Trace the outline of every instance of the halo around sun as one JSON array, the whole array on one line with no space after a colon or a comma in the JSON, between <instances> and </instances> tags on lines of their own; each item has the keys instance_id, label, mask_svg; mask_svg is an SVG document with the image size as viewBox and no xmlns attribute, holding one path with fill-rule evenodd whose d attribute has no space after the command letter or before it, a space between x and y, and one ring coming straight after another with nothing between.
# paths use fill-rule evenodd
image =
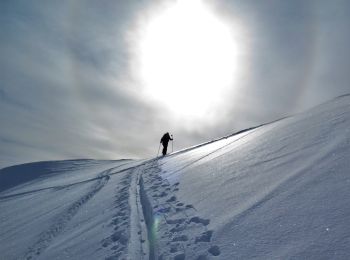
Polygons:
<instances>
[{"instance_id":1,"label":"halo around sun","mask_svg":"<svg viewBox=\"0 0 350 260\"><path fill-rule=\"evenodd\" d=\"M202 119L214 113L225 100L225 94L233 87L237 68L237 60L238 44L233 37L232 29L217 16L200 0L181 0L172 3L160 10L142 25L142 34L139 44L139 71L145 95L168 109L177 117L191 120Z\"/></svg>"}]
</instances>

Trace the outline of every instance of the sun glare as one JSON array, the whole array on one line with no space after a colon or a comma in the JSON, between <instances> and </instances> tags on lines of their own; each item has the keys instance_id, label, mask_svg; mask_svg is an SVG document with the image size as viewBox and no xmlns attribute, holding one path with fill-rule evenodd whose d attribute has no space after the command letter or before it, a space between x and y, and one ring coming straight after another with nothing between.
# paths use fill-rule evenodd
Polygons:
<instances>
[{"instance_id":1,"label":"sun glare","mask_svg":"<svg viewBox=\"0 0 350 260\"><path fill-rule=\"evenodd\" d=\"M237 64L237 44L234 40L231 29L200 0L180 0L174 2L152 17L145 25L140 43L140 53L141 77L146 95L163 104L180 118L189 119L200 119L214 114L216 110L225 100L225 93L233 86Z\"/></svg>"}]
</instances>

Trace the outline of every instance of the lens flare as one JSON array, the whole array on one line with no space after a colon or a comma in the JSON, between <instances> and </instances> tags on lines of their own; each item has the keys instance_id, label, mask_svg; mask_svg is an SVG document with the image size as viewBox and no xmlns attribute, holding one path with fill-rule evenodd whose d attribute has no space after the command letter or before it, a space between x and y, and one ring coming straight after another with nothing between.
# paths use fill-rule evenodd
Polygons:
<instances>
[{"instance_id":1,"label":"lens flare","mask_svg":"<svg viewBox=\"0 0 350 260\"><path fill-rule=\"evenodd\" d=\"M162 218L161 212L156 212L153 217L153 221L151 225L149 240L150 246L152 249L153 247L156 243L158 239L158 232L159 226L161 222L161 218Z\"/></svg>"}]
</instances>

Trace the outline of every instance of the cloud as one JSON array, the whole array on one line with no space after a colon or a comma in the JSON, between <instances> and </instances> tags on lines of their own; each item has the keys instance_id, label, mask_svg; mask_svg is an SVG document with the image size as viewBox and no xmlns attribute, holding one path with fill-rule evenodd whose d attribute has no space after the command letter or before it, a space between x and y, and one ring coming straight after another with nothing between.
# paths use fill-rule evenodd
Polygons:
<instances>
[{"instance_id":1,"label":"cloud","mask_svg":"<svg viewBox=\"0 0 350 260\"><path fill-rule=\"evenodd\" d=\"M100 158L152 157L156 154L160 137L166 130L174 133L175 150L206 141L237 130L294 113L338 95L349 92L349 55L348 51L350 10L348 1L243 1L207 1L225 21L244 25L246 33L239 38L246 46L247 52L242 54L244 72L229 94L228 102L223 103L217 121L189 127L179 122L159 104L152 103L143 96L140 83L131 73L134 68L131 61L130 34L135 28L135 19L151 7L158 5L151 1L30 1L2 1L0 5L1 24L0 49L0 73L1 77L0 94L0 155L0 167L19 162L49 159Z\"/></svg>"},{"instance_id":2,"label":"cloud","mask_svg":"<svg viewBox=\"0 0 350 260\"><path fill-rule=\"evenodd\" d=\"M344 1L331 2L327 1L266 1L262 2L254 1L221 1L215 4L217 9L226 16L234 16L243 22L249 29L248 41L250 52L247 58L251 62L246 77L239 85L240 92L230 110L233 120L227 123L227 128L235 122L241 127L250 123L269 121L282 116L295 113L325 101L330 98L350 91L350 89L344 86L344 82L349 82L349 75L343 70L347 67L349 59L344 44L349 37L349 33L345 29L349 24L349 4ZM327 76L327 80L318 80L322 74ZM344 52L344 59L337 52ZM326 37L327 31L332 31Z\"/></svg>"}]
</instances>

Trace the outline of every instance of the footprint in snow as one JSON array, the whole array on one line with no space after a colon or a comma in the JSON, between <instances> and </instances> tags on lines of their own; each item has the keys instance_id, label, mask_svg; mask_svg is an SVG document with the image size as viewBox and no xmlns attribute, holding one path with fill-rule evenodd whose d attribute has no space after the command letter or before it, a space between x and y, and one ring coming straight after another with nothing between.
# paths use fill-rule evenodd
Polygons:
<instances>
[{"instance_id":1,"label":"footprint in snow","mask_svg":"<svg viewBox=\"0 0 350 260\"><path fill-rule=\"evenodd\" d=\"M220 255L221 251L220 253L220 250L218 246L213 246L209 248L208 251L208 252L214 256L216 256Z\"/></svg>"},{"instance_id":2,"label":"footprint in snow","mask_svg":"<svg viewBox=\"0 0 350 260\"><path fill-rule=\"evenodd\" d=\"M199 223L205 225L203 226L207 226L210 222L210 220L208 219L203 219L197 216L193 217L189 220L189 223L193 222L194 223Z\"/></svg>"},{"instance_id":3,"label":"footprint in snow","mask_svg":"<svg viewBox=\"0 0 350 260\"><path fill-rule=\"evenodd\" d=\"M176 197L174 196L171 197L171 198L166 201L167 202L172 202L176 201Z\"/></svg>"}]
</instances>

